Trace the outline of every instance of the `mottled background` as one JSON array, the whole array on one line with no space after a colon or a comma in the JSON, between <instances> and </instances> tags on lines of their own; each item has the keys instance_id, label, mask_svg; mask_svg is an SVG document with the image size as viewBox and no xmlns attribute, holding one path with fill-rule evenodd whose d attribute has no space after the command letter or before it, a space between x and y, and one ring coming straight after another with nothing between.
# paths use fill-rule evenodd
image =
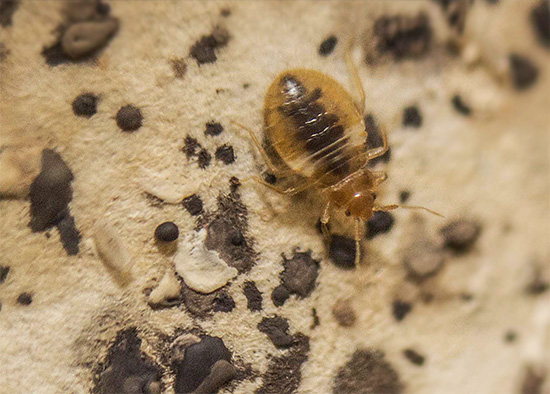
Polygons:
<instances>
[{"instance_id":1,"label":"mottled background","mask_svg":"<svg viewBox=\"0 0 550 394\"><path fill-rule=\"evenodd\" d=\"M548 2L539 0L339 1L95 1L1 0L0 11L0 393L257 393L261 394L550 393L550 276L549 79L550 37ZM422 212L403 209L375 216L366 226L362 264L354 266L353 228L343 215L332 221L333 242L326 246L317 224L324 205L314 193L285 197L249 180L266 169L248 135L229 121L240 121L261 135L263 95L273 78L286 69L299 67L319 70L335 78L357 98L342 55L349 42L367 97L365 117L370 143L376 143L380 126L388 130L391 151L372 165L389 173L377 200L426 206L445 215L444 219Z\"/></svg>"}]
</instances>

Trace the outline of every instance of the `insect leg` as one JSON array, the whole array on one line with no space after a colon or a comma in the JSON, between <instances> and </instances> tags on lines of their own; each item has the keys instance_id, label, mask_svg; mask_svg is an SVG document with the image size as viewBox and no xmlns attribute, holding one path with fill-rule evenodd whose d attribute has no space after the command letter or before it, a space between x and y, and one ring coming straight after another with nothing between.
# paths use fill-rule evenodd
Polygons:
<instances>
[{"instance_id":1,"label":"insect leg","mask_svg":"<svg viewBox=\"0 0 550 394\"><path fill-rule=\"evenodd\" d=\"M362 115L365 111L365 105L366 97L364 89L357 68L356 64L353 62L351 54L352 49L354 40L350 39L348 44L345 50L345 59L348 67L348 71L359 94L360 98L360 105L356 107Z\"/></svg>"},{"instance_id":2,"label":"insect leg","mask_svg":"<svg viewBox=\"0 0 550 394\"><path fill-rule=\"evenodd\" d=\"M278 170L269 157L267 153L259 141L253 130L233 120L230 120L231 123L238 126L243 129L249 132L249 134L252 140L263 157L266 163L272 172L278 172Z\"/></svg>"},{"instance_id":3,"label":"insect leg","mask_svg":"<svg viewBox=\"0 0 550 394\"><path fill-rule=\"evenodd\" d=\"M330 206L331 206L330 202L328 202L321 218L321 228L326 242L330 243L331 239L331 235L327 225L330 219Z\"/></svg>"},{"instance_id":4,"label":"insect leg","mask_svg":"<svg viewBox=\"0 0 550 394\"><path fill-rule=\"evenodd\" d=\"M388 149L387 135L384 126L381 125L377 128L381 131L380 132L382 138L383 146L371 149L369 149L366 153L368 161L369 160L376 158L385 154Z\"/></svg>"},{"instance_id":5,"label":"insect leg","mask_svg":"<svg viewBox=\"0 0 550 394\"><path fill-rule=\"evenodd\" d=\"M359 218L355 218L355 244L356 248L355 261L355 265L358 266L361 260L361 251L360 242L363 236L362 227L364 226L361 226L362 220Z\"/></svg>"},{"instance_id":6,"label":"insect leg","mask_svg":"<svg viewBox=\"0 0 550 394\"><path fill-rule=\"evenodd\" d=\"M284 189L272 184L267 182L258 175L252 175L241 180L241 182L245 182L251 179L275 191L280 194L289 195L291 196L305 190L311 186L307 182L297 186Z\"/></svg>"},{"instance_id":7,"label":"insect leg","mask_svg":"<svg viewBox=\"0 0 550 394\"><path fill-rule=\"evenodd\" d=\"M444 215L432 210L425 207L419 206L409 206L393 204L392 205L380 206L374 206L373 209L375 211L387 211L394 210L398 208L424 210L437 216L444 218Z\"/></svg>"}]
</instances>

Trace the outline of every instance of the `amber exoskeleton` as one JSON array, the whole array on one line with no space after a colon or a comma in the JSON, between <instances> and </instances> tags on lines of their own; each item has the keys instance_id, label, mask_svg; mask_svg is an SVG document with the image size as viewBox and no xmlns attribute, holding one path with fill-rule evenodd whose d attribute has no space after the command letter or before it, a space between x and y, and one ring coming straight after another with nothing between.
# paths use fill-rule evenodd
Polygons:
<instances>
[{"instance_id":1,"label":"amber exoskeleton","mask_svg":"<svg viewBox=\"0 0 550 394\"><path fill-rule=\"evenodd\" d=\"M376 194L379 184L386 179L385 173L371 170L367 166L369 160L383 155L387 150L386 133L382 131L382 147L367 147L367 135L363 118L364 95L356 69L349 65L362 100L358 105L343 87L331 77L318 71L306 69L294 69L285 71L275 78L266 93L263 111L266 149L263 148L253 131L247 129L271 170L276 177L292 177L293 183L289 188L284 189L266 182L259 177L255 177L258 181L283 194L291 195L309 189L318 189L327 201L321 220L324 234L329 237L327 226L332 208L342 209L355 219L356 263L360 260L361 223L369 219L374 211L396 209L397 205L380 206L375 204Z\"/></svg>"}]
</instances>

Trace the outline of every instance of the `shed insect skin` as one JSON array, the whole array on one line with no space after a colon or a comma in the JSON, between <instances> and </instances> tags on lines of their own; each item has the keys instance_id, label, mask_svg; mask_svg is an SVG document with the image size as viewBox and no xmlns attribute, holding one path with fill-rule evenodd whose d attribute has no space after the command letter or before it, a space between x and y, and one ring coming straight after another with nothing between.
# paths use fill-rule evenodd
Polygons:
<instances>
[{"instance_id":1,"label":"shed insect skin","mask_svg":"<svg viewBox=\"0 0 550 394\"><path fill-rule=\"evenodd\" d=\"M368 161L384 154L388 148L386 133L382 127L382 146L368 149L366 145L367 137L363 115L365 104L365 96L359 76L348 52L346 59L352 78L360 96L360 104L356 103L347 91L336 81L329 76L318 71L306 69L293 69L285 71L278 75L267 90L263 106L265 141L270 151L265 150L253 131L237 122L231 121L249 132L252 140L264 158L271 172L277 177L292 177L293 185L285 189L269 183L258 176L252 176L257 181L282 194L293 195L308 189L315 189L325 198L326 204L321 220L323 234L330 240L327 224L330 219L330 211L334 208L344 210L347 216L353 217L355 222L356 266L360 261L360 241L363 235L363 222L369 220L375 211L388 211L400 207L396 205L379 206L375 202L379 186L386 178L386 173L367 169ZM440 215L423 207L401 206L405 208L422 209Z\"/></svg>"}]
</instances>

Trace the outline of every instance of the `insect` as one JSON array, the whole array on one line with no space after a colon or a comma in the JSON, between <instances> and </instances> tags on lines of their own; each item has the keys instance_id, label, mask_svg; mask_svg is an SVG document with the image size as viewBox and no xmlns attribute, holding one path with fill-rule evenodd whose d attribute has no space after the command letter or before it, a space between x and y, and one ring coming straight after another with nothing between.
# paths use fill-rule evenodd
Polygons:
<instances>
[{"instance_id":1,"label":"insect","mask_svg":"<svg viewBox=\"0 0 550 394\"><path fill-rule=\"evenodd\" d=\"M323 234L330 240L328 225L332 208L344 210L346 215L355 218L355 264L360 262L360 241L362 237L362 223L370 219L375 211L386 211L396 209L398 205L379 205L375 203L377 190L386 177L386 173L366 168L369 161L384 154L388 148L386 133L382 130L382 147L366 147L367 136L363 116L365 104L365 96L357 71L348 54L345 58L360 96L360 103L356 103L347 91L331 77L318 71L306 69L292 69L283 72L276 77L266 92L263 109L266 150L262 145L253 131L238 123L232 122L250 132L251 138L262 155L271 172L277 177L291 177L291 187L283 188L265 181L257 175L252 178L282 194L291 195L310 189L319 191L326 203L321 219ZM426 208L406 206L406 208L423 209L438 214Z\"/></svg>"}]
</instances>

